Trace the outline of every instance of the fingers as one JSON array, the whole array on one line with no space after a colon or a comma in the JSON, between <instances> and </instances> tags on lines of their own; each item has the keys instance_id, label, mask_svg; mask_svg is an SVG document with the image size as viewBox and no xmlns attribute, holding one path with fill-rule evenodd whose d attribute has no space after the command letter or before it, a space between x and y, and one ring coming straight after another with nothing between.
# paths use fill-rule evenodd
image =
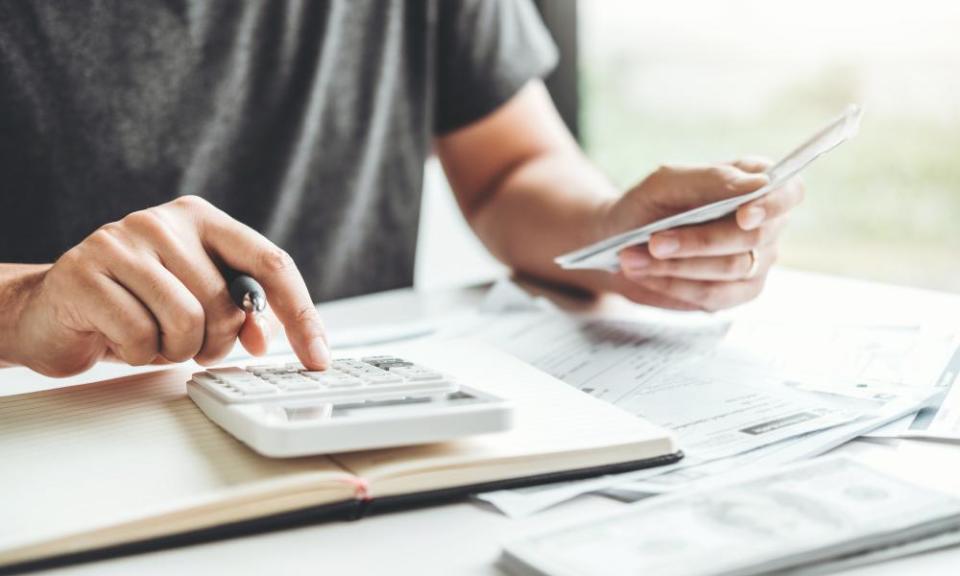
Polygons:
<instances>
[{"instance_id":1,"label":"fingers","mask_svg":"<svg viewBox=\"0 0 960 576\"><path fill-rule=\"evenodd\" d=\"M759 227L751 230L744 230L739 226L734 218L729 217L699 225L674 229L654 234L648 244L649 253L656 259L700 257L705 256L723 256L742 253L771 244L777 240L786 223L785 218L768 221Z\"/></svg>"},{"instance_id":2,"label":"fingers","mask_svg":"<svg viewBox=\"0 0 960 576\"><path fill-rule=\"evenodd\" d=\"M202 346L194 360L203 365L215 364L227 355L231 351L245 321L245 312L239 309L230 297L227 283L221 272L207 255L199 241L194 247L188 247L183 240L173 237L157 243L160 258L164 265L180 280L199 302L204 312L204 323L202 327Z\"/></svg>"},{"instance_id":3,"label":"fingers","mask_svg":"<svg viewBox=\"0 0 960 576\"><path fill-rule=\"evenodd\" d=\"M121 248L113 251L110 272L122 286L146 307L155 319L159 329L159 352L162 357L172 362L182 362L194 357L202 348L204 335L204 309L197 299L173 274L154 259Z\"/></svg>"},{"instance_id":4,"label":"fingers","mask_svg":"<svg viewBox=\"0 0 960 576\"><path fill-rule=\"evenodd\" d=\"M755 297L762 289L766 276L776 259L777 254L776 245L769 245L756 251L757 262L755 267L750 252L726 256L712 257L700 257L660 260L642 252L642 246L621 253L622 277L635 285L635 289L622 288L618 290L629 298L639 294L642 302L672 309L713 311L743 303Z\"/></svg>"},{"instance_id":5,"label":"fingers","mask_svg":"<svg viewBox=\"0 0 960 576\"><path fill-rule=\"evenodd\" d=\"M636 281L651 277L673 277L697 280L728 281L738 281L748 278L754 267L754 258L749 251L725 256L681 258L664 260L659 260L649 255L644 247L635 247L621 255L621 264L625 276Z\"/></svg>"},{"instance_id":6,"label":"fingers","mask_svg":"<svg viewBox=\"0 0 960 576\"><path fill-rule=\"evenodd\" d=\"M790 180L781 187L758 199L748 203L738 208L736 215L737 224L744 230L755 229L767 221L782 217L802 202L805 192L805 188L799 177Z\"/></svg>"},{"instance_id":7,"label":"fingers","mask_svg":"<svg viewBox=\"0 0 960 576\"><path fill-rule=\"evenodd\" d=\"M163 357L176 363L193 357L200 364L212 364L226 356L232 348L244 319L244 314L231 300L222 274L204 250L196 234L177 233L184 221L170 218L164 210L145 210L128 215L122 222L129 232L124 238L132 246L133 256L126 255L122 247L116 251L111 268L120 267L121 280L147 305L161 324ZM171 298L170 291L179 294L179 298Z\"/></svg>"},{"instance_id":8,"label":"fingers","mask_svg":"<svg viewBox=\"0 0 960 576\"><path fill-rule=\"evenodd\" d=\"M304 282L291 257L260 234L199 199L181 199L180 203L190 208L191 213L197 215L201 239L207 249L220 257L230 267L252 275L264 286L271 307L285 328L293 349L305 366L315 369L324 369L329 365L330 359L324 328Z\"/></svg>"},{"instance_id":9,"label":"fingers","mask_svg":"<svg viewBox=\"0 0 960 576\"><path fill-rule=\"evenodd\" d=\"M684 275L640 275L624 272L627 277L638 286L651 292L669 297L699 310L714 311L744 303L756 297L762 289L767 275L777 256L775 247L772 246L757 252L757 265L755 269L750 254L744 254L731 257L702 259L700 263L702 267L696 270L692 264L686 263L681 264L672 262ZM721 270L724 264L731 265L731 271ZM710 269L718 270L716 277L711 277Z\"/></svg>"},{"instance_id":10,"label":"fingers","mask_svg":"<svg viewBox=\"0 0 960 576\"><path fill-rule=\"evenodd\" d=\"M684 311L693 311L702 310L699 306L682 301L675 298L668 294L652 290L637 283L628 278L621 272L613 279L614 290L634 302L646 305L675 310Z\"/></svg>"},{"instance_id":11,"label":"fingers","mask_svg":"<svg viewBox=\"0 0 960 576\"><path fill-rule=\"evenodd\" d=\"M93 329L103 335L110 342L110 348L116 356L130 365L139 366L149 364L155 360L159 353L159 331L152 315L141 302L123 287L107 276L100 274L94 274L79 287L79 297L83 302L84 308L89 311L88 319Z\"/></svg>"},{"instance_id":12,"label":"fingers","mask_svg":"<svg viewBox=\"0 0 960 576\"><path fill-rule=\"evenodd\" d=\"M148 220L155 218L144 211L130 215L120 224L107 225L92 234L86 242L86 247L101 257L99 268L136 298L142 306L146 308L155 321L159 332L159 353L168 360L175 362L188 360L198 353L203 343L204 308L181 281L158 261L155 255L144 250L131 240L130 231L143 228Z\"/></svg>"},{"instance_id":13,"label":"fingers","mask_svg":"<svg viewBox=\"0 0 960 576\"><path fill-rule=\"evenodd\" d=\"M614 289L635 301L675 309L715 310L745 302L758 294L776 257L776 244L787 221L788 212L803 200L803 185L797 180L793 180L766 195L739 208L736 213L711 222L668 230L654 234L646 245L627 249L620 253L621 272L614 283ZM665 216L727 198L756 191L770 182L766 172L772 164L764 158L743 158L725 165L685 167L669 166L658 170L623 198L623 221L633 214L633 224ZM648 215L643 218L634 217L638 209ZM628 221L613 228L630 229Z\"/></svg>"},{"instance_id":14,"label":"fingers","mask_svg":"<svg viewBox=\"0 0 960 576\"><path fill-rule=\"evenodd\" d=\"M229 353L238 335L247 350L257 355L267 351L270 335L280 331L269 324L277 322L272 314L250 319L232 302L218 262L257 277L264 287L271 307L283 323L298 357L311 369L325 369L330 361L322 324L303 280L289 256L260 235L199 198L188 197L157 207L136 212L118 222L106 224L64 255L44 274L38 315L49 320L53 329L59 329L72 354L60 354L55 346L45 346L35 354L35 364L54 375L72 374L103 358L116 357L135 366L155 362L180 362L194 357L200 363L215 362Z\"/></svg>"},{"instance_id":15,"label":"fingers","mask_svg":"<svg viewBox=\"0 0 960 576\"><path fill-rule=\"evenodd\" d=\"M738 225L745 230L751 230L758 227L766 221L778 218L786 214L802 202L805 191L802 181L797 177L789 181L779 188L760 198L738 208L736 218ZM763 172L769 169L772 164L768 159L756 157L748 157L730 163L745 172Z\"/></svg>"},{"instance_id":16,"label":"fingers","mask_svg":"<svg viewBox=\"0 0 960 576\"><path fill-rule=\"evenodd\" d=\"M718 281L707 281L668 277L646 278L636 282L639 286L656 293L665 294L686 304L705 311L714 311L744 303L756 297L762 289L764 281L764 275L751 279L732 282Z\"/></svg>"}]
</instances>

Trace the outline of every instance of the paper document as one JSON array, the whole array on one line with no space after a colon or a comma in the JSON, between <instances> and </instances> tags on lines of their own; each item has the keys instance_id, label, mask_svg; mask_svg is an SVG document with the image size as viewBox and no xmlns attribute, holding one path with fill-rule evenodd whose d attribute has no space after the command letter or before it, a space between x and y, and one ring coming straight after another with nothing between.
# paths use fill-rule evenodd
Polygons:
<instances>
[{"instance_id":1,"label":"paper document","mask_svg":"<svg viewBox=\"0 0 960 576\"><path fill-rule=\"evenodd\" d=\"M623 501L633 502L654 495L685 489L720 476L739 473L746 469L754 470L769 468L821 455L874 429L918 410L927 403L927 399L916 399L912 397L870 402L874 405L863 418L828 429L809 433L728 458L710 461L689 457L671 465L585 480L537 486L520 489L494 491L476 495L477 499L492 505L509 517L519 518L540 512L587 493L601 493Z\"/></svg>"},{"instance_id":2,"label":"paper document","mask_svg":"<svg viewBox=\"0 0 960 576\"><path fill-rule=\"evenodd\" d=\"M960 438L960 393L953 390L960 373L960 335L955 331L917 325L846 325L763 322L735 322L722 343L728 348L746 350L801 388L844 396L882 400L905 395L933 396L934 400L929 407L869 433L870 437L917 437Z\"/></svg>"},{"instance_id":3,"label":"paper document","mask_svg":"<svg viewBox=\"0 0 960 576\"><path fill-rule=\"evenodd\" d=\"M881 399L904 393L925 392L937 386L943 372L960 345L957 332L920 325L889 324L865 325L818 322L737 321L733 323L724 340L725 348L749 351L752 359L763 363L805 389L856 397Z\"/></svg>"},{"instance_id":4,"label":"paper document","mask_svg":"<svg viewBox=\"0 0 960 576\"><path fill-rule=\"evenodd\" d=\"M488 321L471 332L472 337L485 340L586 393L609 402L676 432L687 456L702 460L726 457L812 431L824 429L857 419L862 413L834 406L817 395L787 387L773 375L743 363L725 361L714 354L715 345L727 328L722 324L708 330L626 322L580 319L556 313L516 313Z\"/></svg>"},{"instance_id":5,"label":"paper document","mask_svg":"<svg viewBox=\"0 0 960 576\"><path fill-rule=\"evenodd\" d=\"M953 439L960 440L960 347L959 345L932 388L936 395L938 401L933 405L876 431L870 436L879 437L911 437Z\"/></svg>"},{"instance_id":6,"label":"paper document","mask_svg":"<svg viewBox=\"0 0 960 576\"><path fill-rule=\"evenodd\" d=\"M789 325L766 321L747 321L688 324L663 322L651 323L589 319L544 311L482 316L462 330L491 343L578 388L676 431L687 456L683 461L671 466L564 484L485 493L477 496L512 517L526 516L588 492L601 491L632 499L679 488L747 466L774 466L816 456L930 405L930 378L950 350L952 338L913 326Z\"/></svg>"},{"instance_id":7,"label":"paper document","mask_svg":"<svg viewBox=\"0 0 960 576\"><path fill-rule=\"evenodd\" d=\"M720 476L737 474L745 470L771 469L778 466L822 455L879 427L899 419L906 415L915 413L929 402L929 398L905 397L882 401L876 401L863 418L825 430L812 432L728 458L681 467L639 480L633 480L617 483L603 493L625 501L636 501L652 495L688 488L702 482L715 479Z\"/></svg>"},{"instance_id":8,"label":"paper document","mask_svg":"<svg viewBox=\"0 0 960 576\"><path fill-rule=\"evenodd\" d=\"M528 537L505 547L500 564L512 574L589 575L619 575L654 574L670 576L747 575L801 568L814 568L818 563L843 560L862 554L888 550L887 558L899 547L909 553L912 544L937 539L960 531L960 499L906 482L846 458L825 458L787 467L773 473L748 476L738 481L644 501L618 512Z\"/></svg>"}]
</instances>

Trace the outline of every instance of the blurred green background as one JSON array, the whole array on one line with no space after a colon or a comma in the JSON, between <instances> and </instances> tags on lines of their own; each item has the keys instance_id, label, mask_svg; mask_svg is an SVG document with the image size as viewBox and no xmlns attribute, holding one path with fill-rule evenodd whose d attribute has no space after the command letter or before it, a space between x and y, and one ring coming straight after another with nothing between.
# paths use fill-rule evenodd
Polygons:
<instances>
[{"instance_id":1,"label":"blurred green background","mask_svg":"<svg viewBox=\"0 0 960 576\"><path fill-rule=\"evenodd\" d=\"M960 9L947 3L919 0L909 3L811 0L807 2L675 0L669 3L608 0L580 3L582 135L588 153L622 189L635 184L659 164L723 161L752 153L778 159L852 101L866 109L858 137L815 163L804 175L809 194L785 234L780 262L788 266L910 285L960 291L960 32Z\"/></svg>"}]
</instances>

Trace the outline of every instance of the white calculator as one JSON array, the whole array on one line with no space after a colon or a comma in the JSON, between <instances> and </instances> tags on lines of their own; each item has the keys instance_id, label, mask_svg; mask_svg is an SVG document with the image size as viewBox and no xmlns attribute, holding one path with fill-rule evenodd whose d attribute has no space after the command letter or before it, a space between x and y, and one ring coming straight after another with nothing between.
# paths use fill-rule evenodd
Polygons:
<instances>
[{"instance_id":1,"label":"white calculator","mask_svg":"<svg viewBox=\"0 0 960 576\"><path fill-rule=\"evenodd\" d=\"M373 356L356 359L337 359L326 371L308 371L299 363L258 366L214 368L193 375L187 386L188 395L208 417L235 437L263 455L274 457L293 457L445 441L464 436L509 430L513 421L513 407L508 401L459 384L450 376L394 356Z\"/></svg>"}]
</instances>

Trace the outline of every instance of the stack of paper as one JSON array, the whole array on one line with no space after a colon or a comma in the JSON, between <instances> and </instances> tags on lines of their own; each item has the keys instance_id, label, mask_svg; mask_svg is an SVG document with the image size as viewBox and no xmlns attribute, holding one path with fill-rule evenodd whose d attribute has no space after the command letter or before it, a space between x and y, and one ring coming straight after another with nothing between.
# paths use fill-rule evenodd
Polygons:
<instances>
[{"instance_id":1,"label":"stack of paper","mask_svg":"<svg viewBox=\"0 0 960 576\"><path fill-rule=\"evenodd\" d=\"M641 502L622 512L536 535L506 546L500 564L514 575L615 575L654 574L672 576L746 575L768 573L810 574L845 568L960 542L960 499L910 484L846 459L829 457L724 485L713 486Z\"/></svg>"},{"instance_id":2,"label":"stack of paper","mask_svg":"<svg viewBox=\"0 0 960 576\"><path fill-rule=\"evenodd\" d=\"M815 456L917 412L939 397L932 387L958 346L955 334L930 334L918 327L793 325L751 322L701 321L684 323L619 321L571 316L522 299L522 292L512 292L512 300L502 286L497 301L482 317L460 327L463 332L489 342L586 393L609 402L676 432L687 457L675 465L575 483L487 493L477 496L511 516L525 516L587 492L604 491L619 498L631 500L682 488L698 481L750 467L771 467Z\"/></svg>"}]
</instances>

